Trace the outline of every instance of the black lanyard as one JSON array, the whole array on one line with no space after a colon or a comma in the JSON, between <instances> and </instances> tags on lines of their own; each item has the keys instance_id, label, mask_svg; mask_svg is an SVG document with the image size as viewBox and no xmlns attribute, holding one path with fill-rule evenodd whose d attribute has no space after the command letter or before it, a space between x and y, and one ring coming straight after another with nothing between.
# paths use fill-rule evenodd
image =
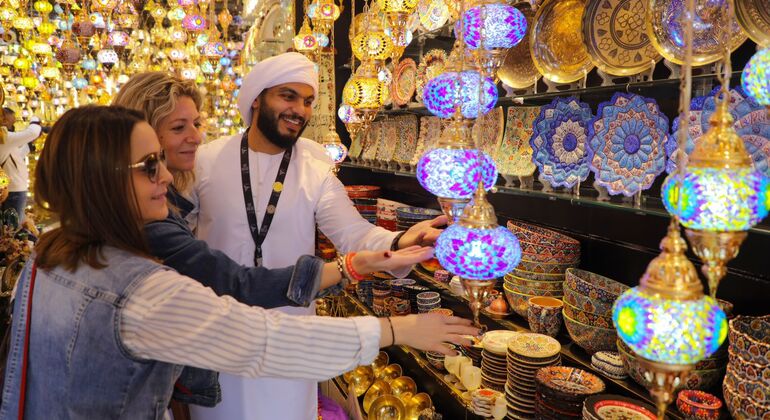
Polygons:
<instances>
[{"instance_id":1,"label":"black lanyard","mask_svg":"<svg viewBox=\"0 0 770 420\"><path fill-rule=\"evenodd\" d=\"M248 146L248 130L243 134L240 148L242 183L246 212L251 234L255 244L254 265L259 267L262 263L262 245L266 237L273 219L280 196L283 189L283 185L292 154L292 148L289 148L285 151L274 182L272 187L272 191L260 229L257 226L257 219L251 185Z\"/></svg>"}]
</instances>

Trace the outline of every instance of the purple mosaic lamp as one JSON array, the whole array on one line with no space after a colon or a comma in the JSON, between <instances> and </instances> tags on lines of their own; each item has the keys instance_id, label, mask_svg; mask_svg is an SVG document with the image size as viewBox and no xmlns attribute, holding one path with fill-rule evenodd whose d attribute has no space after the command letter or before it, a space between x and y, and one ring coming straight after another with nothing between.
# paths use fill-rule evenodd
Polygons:
<instances>
[{"instance_id":1,"label":"purple mosaic lamp","mask_svg":"<svg viewBox=\"0 0 770 420\"><path fill-rule=\"evenodd\" d=\"M428 110L433 114L441 118L447 119L453 117L459 104L462 116L469 119L484 115L493 109L497 101L498 93L494 81L490 78L481 76L478 71L469 70L461 72L448 71L430 80L425 86L423 93L423 102Z\"/></svg>"}]
</instances>

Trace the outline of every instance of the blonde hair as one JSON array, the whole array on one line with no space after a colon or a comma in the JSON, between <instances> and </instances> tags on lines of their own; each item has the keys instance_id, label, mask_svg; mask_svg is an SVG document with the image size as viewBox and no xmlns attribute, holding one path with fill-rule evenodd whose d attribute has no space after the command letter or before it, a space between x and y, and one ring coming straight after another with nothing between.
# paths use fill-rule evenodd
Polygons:
<instances>
[{"instance_id":1,"label":"blonde hair","mask_svg":"<svg viewBox=\"0 0 770 420\"><path fill-rule=\"evenodd\" d=\"M187 96L192 99L199 111L202 107L202 96L194 82L182 79L172 74L164 72L144 72L133 75L119 91L112 104L142 111L150 124L157 132L161 121L170 115L176 107L178 98ZM173 186L183 194L187 195L194 181L194 171L180 171L176 170L172 172L174 177Z\"/></svg>"}]
</instances>

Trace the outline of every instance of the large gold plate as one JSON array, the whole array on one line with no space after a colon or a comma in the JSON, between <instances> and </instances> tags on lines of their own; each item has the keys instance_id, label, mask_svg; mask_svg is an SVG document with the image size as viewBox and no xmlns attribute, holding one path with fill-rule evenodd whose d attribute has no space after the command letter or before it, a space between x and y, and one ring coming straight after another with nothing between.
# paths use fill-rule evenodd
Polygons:
<instances>
[{"instance_id":1,"label":"large gold plate","mask_svg":"<svg viewBox=\"0 0 770 420\"><path fill-rule=\"evenodd\" d=\"M582 20L584 41L593 64L602 71L608 74L616 76L627 76L641 73L649 70L661 57L650 41L645 29L645 22L648 0L587 0Z\"/></svg>"},{"instance_id":2,"label":"large gold plate","mask_svg":"<svg viewBox=\"0 0 770 420\"><path fill-rule=\"evenodd\" d=\"M582 17L585 6L585 0L545 0L539 8L535 16L532 35L530 39L530 49L534 64L538 70L545 78L558 83L570 83L582 79L594 67L583 41L582 30Z\"/></svg>"},{"instance_id":3,"label":"large gold plate","mask_svg":"<svg viewBox=\"0 0 770 420\"><path fill-rule=\"evenodd\" d=\"M684 26L681 21L685 13L685 2L681 0L649 0L648 13L646 21L647 32L653 45L663 57L672 62L680 65L684 63ZM728 27L722 8L707 7L708 0L695 0L697 22L694 24L693 55L692 64L696 66L706 65L719 60L723 57L722 39ZM730 51L735 50L747 39L747 35L736 21L733 22L729 38ZM730 0L721 0L725 2Z\"/></svg>"},{"instance_id":4,"label":"large gold plate","mask_svg":"<svg viewBox=\"0 0 770 420\"><path fill-rule=\"evenodd\" d=\"M520 3L516 6L524 15L527 22L527 33L520 43L509 49L505 59L497 74L501 81L507 85L515 89L524 89L534 84L541 76L533 62L529 44L535 14L531 7L526 3Z\"/></svg>"},{"instance_id":5,"label":"large gold plate","mask_svg":"<svg viewBox=\"0 0 770 420\"><path fill-rule=\"evenodd\" d=\"M735 8L737 20L748 35L753 41L762 46L770 47L770 2L767 0L735 0Z\"/></svg>"}]
</instances>

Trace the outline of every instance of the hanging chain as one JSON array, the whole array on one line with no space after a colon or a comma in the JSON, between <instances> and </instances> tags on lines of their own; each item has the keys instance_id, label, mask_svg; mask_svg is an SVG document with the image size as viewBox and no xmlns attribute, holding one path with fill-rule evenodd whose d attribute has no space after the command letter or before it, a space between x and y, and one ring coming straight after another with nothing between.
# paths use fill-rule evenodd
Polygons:
<instances>
[{"instance_id":1,"label":"hanging chain","mask_svg":"<svg viewBox=\"0 0 770 420\"><path fill-rule=\"evenodd\" d=\"M689 133L689 117L691 106L692 80L693 35L693 29L695 10L695 0L685 0L686 14L683 24L684 28L684 33L685 55L680 76L679 131L677 135L678 147L677 151L678 155L676 172L677 192L676 203L677 209L682 209L682 197L681 190L685 173L685 166L687 162L686 146ZM674 213L672 219L678 223L678 216Z\"/></svg>"}]
</instances>

